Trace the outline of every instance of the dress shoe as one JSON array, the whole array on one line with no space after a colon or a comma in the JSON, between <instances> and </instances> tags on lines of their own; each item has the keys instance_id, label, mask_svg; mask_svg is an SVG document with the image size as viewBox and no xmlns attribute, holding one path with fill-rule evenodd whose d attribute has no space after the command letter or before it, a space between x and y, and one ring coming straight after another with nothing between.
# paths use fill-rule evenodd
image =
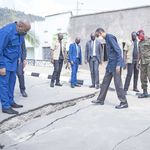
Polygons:
<instances>
[{"instance_id":1,"label":"dress shoe","mask_svg":"<svg viewBox=\"0 0 150 150\"><path fill-rule=\"evenodd\" d=\"M24 105L20 105L18 104L14 103L10 106L14 108L22 108L23 106Z\"/></svg>"},{"instance_id":2,"label":"dress shoe","mask_svg":"<svg viewBox=\"0 0 150 150\"><path fill-rule=\"evenodd\" d=\"M81 87L81 85L77 84L74 85L77 87Z\"/></svg>"},{"instance_id":3,"label":"dress shoe","mask_svg":"<svg viewBox=\"0 0 150 150\"><path fill-rule=\"evenodd\" d=\"M7 109L2 109L3 114L4 113L11 114L18 114L18 111L13 110L11 107Z\"/></svg>"},{"instance_id":4,"label":"dress shoe","mask_svg":"<svg viewBox=\"0 0 150 150\"><path fill-rule=\"evenodd\" d=\"M52 81L50 84L50 87L54 87L54 83Z\"/></svg>"},{"instance_id":5,"label":"dress shoe","mask_svg":"<svg viewBox=\"0 0 150 150\"><path fill-rule=\"evenodd\" d=\"M91 86L88 87L90 88L95 88L95 85L91 85Z\"/></svg>"},{"instance_id":6,"label":"dress shoe","mask_svg":"<svg viewBox=\"0 0 150 150\"><path fill-rule=\"evenodd\" d=\"M25 91L21 91L22 96L24 97L28 97L27 93Z\"/></svg>"},{"instance_id":7,"label":"dress shoe","mask_svg":"<svg viewBox=\"0 0 150 150\"><path fill-rule=\"evenodd\" d=\"M98 85L97 84L95 88L98 89L101 87Z\"/></svg>"},{"instance_id":8,"label":"dress shoe","mask_svg":"<svg viewBox=\"0 0 150 150\"><path fill-rule=\"evenodd\" d=\"M71 88L75 88L75 86L73 85L71 85Z\"/></svg>"},{"instance_id":9,"label":"dress shoe","mask_svg":"<svg viewBox=\"0 0 150 150\"><path fill-rule=\"evenodd\" d=\"M122 102L114 108L119 109L128 108L128 103L126 102Z\"/></svg>"},{"instance_id":10,"label":"dress shoe","mask_svg":"<svg viewBox=\"0 0 150 150\"><path fill-rule=\"evenodd\" d=\"M54 84L57 86L62 86L62 84L58 83Z\"/></svg>"},{"instance_id":11,"label":"dress shoe","mask_svg":"<svg viewBox=\"0 0 150 150\"><path fill-rule=\"evenodd\" d=\"M137 89L133 89L133 91L137 92L141 92Z\"/></svg>"},{"instance_id":12,"label":"dress shoe","mask_svg":"<svg viewBox=\"0 0 150 150\"><path fill-rule=\"evenodd\" d=\"M98 100L92 100L94 101L90 101L95 104L104 105L104 101Z\"/></svg>"},{"instance_id":13,"label":"dress shoe","mask_svg":"<svg viewBox=\"0 0 150 150\"><path fill-rule=\"evenodd\" d=\"M138 98L145 98L149 97L149 94L147 93L143 93L139 95Z\"/></svg>"}]
</instances>

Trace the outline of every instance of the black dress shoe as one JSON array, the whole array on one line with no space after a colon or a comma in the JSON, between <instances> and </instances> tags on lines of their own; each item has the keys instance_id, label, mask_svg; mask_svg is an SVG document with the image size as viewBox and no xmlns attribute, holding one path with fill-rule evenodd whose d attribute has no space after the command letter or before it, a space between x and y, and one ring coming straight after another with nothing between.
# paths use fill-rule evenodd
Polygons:
<instances>
[{"instance_id":1,"label":"black dress shoe","mask_svg":"<svg viewBox=\"0 0 150 150\"><path fill-rule=\"evenodd\" d=\"M57 86L62 86L62 84L58 83L54 84Z\"/></svg>"},{"instance_id":2,"label":"black dress shoe","mask_svg":"<svg viewBox=\"0 0 150 150\"><path fill-rule=\"evenodd\" d=\"M77 87L81 87L81 85L77 84L74 85Z\"/></svg>"},{"instance_id":3,"label":"black dress shoe","mask_svg":"<svg viewBox=\"0 0 150 150\"><path fill-rule=\"evenodd\" d=\"M4 113L11 114L18 114L18 111L13 110L11 107L7 109L2 109L3 114Z\"/></svg>"},{"instance_id":4,"label":"black dress shoe","mask_svg":"<svg viewBox=\"0 0 150 150\"><path fill-rule=\"evenodd\" d=\"M23 106L24 105L20 105L18 104L14 103L10 106L14 108L22 108Z\"/></svg>"},{"instance_id":5,"label":"black dress shoe","mask_svg":"<svg viewBox=\"0 0 150 150\"><path fill-rule=\"evenodd\" d=\"M28 97L27 93L25 91L21 91L22 96L24 97Z\"/></svg>"},{"instance_id":6,"label":"black dress shoe","mask_svg":"<svg viewBox=\"0 0 150 150\"><path fill-rule=\"evenodd\" d=\"M114 108L119 109L128 108L128 103L126 102L122 102Z\"/></svg>"},{"instance_id":7,"label":"black dress shoe","mask_svg":"<svg viewBox=\"0 0 150 150\"><path fill-rule=\"evenodd\" d=\"M88 87L90 88L95 88L95 85L91 85L91 86Z\"/></svg>"},{"instance_id":8,"label":"black dress shoe","mask_svg":"<svg viewBox=\"0 0 150 150\"><path fill-rule=\"evenodd\" d=\"M133 91L137 92L141 92L137 89L133 89Z\"/></svg>"},{"instance_id":9,"label":"black dress shoe","mask_svg":"<svg viewBox=\"0 0 150 150\"><path fill-rule=\"evenodd\" d=\"M54 83L52 81L50 84L50 87L54 87Z\"/></svg>"},{"instance_id":10,"label":"black dress shoe","mask_svg":"<svg viewBox=\"0 0 150 150\"><path fill-rule=\"evenodd\" d=\"M104 101L98 100L92 100L94 101L90 101L95 104L104 105Z\"/></svg>"},{"instance_id":11,"label":"black dress shoe","mask_svg":"<svg viewBox=\"0 0 150 150\"><path fill-rule=\"evenodd\" d=\"M138 98L145 98L149 97L149 94L147 93L143 93L139 95Z\"/></svg>"}]
</instances>

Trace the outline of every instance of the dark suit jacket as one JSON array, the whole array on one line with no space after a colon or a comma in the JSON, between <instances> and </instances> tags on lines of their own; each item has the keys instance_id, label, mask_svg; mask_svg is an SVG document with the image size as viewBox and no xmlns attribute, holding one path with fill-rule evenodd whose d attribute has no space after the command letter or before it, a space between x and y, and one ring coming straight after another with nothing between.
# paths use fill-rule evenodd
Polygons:
<instances>
[{"instance_id":1,"label":"dark suit jacket","mask_svg":"<svg viewBox=\"0 0 150 150\"><path fill-rule=\"evenodd\" d=\"M85 48L85 61L89 62L91 56L92 58L93 55L93 49L91 47L91 40L87 42ZM102 47L100 41L96 40L96 44L95 42L96 46L95 44L96 52L96 56L100 64L102 61L102 50L103 52Z\"/></svg>"},{"instance_id":2,"label":"dark suit jacket","mask_svg":"<svg viewBox=\"0 0 150 150\"><path fill-rule=\"evenodd\" d=\"M76 58L77 54L76 45L77 44L73 43L71 45L70 43L69 50L69 57L68 55L69 59L69 62L73 61L75 63L77 60L77 56ZM82 64L82 56L81 49L80 45L78 45L80 50L79 53L79 64Z\"/></svg>"},{"instance_id":3,"label":"dark suit jacket","mask_svg":"<svg viewBox=\"0 0 150 150\"><path fill-rule=\"evenodd\" d=\"M26 58L27 54L27 50L25 44L25 39L24 38L26 37L22 36L20 38L21 42L20 53L20 61L21 59L20 63L18 63L17 69L17 73L18 75L22 75L24 73L23 68L23 62Z\"/></svg>"}]
</instances>

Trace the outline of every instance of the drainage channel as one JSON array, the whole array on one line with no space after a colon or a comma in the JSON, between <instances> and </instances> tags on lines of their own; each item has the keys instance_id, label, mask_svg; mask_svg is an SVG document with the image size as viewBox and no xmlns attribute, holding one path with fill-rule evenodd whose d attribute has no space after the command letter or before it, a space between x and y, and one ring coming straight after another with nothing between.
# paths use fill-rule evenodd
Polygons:
<instances>
[{"instance_id":1,"label":"drainage channel","mask_svg":"<svg viewBox=\"0 0 150 150\"><path fill-rule=\"evenodd\" d=\"M24 124L24 123L33 119L47 115L49 115L55 112L66 108L69 107L76 105L78 102L89 99L95 96L97 92L84 96L76 98L62 102L54 103L50 103L39 107L25 112L21 113L18 115L13 116L6 119L0 122L0 134L2 134L6 132L7 131L11 130ZM0 145L0 150L2 147L2 145Z\"/></svg>"}]
</instances>

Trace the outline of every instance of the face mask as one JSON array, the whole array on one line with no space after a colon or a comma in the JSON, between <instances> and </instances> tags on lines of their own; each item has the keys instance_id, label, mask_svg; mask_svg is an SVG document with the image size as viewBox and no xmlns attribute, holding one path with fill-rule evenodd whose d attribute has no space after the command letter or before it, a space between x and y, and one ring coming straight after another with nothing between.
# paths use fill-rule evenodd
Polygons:
<instances>
[{"instance_id":1,"label":"face mask","mask_svg":"<svg viewBox=\"0 0 150 150\"><path fill-rule=\"evenodd\" d=\"M101 36L97 37L101 40L103 40L103 37Z\"/></svg>"},{"instance_id":2,"label":"face mask","mask_svg":"<svg viewBox=\"0 0 150 150\"><path fill-rule=\"evenodd\" d=\"M145 40L144 39L144 33L140 33L138 36L138 39L141 41Z\"/></svg>"},{"instance_id":3,"label":"face mask","mask_svg":"<svg viewBox=\"0 0 150 150\"><path fill-rule=\"evenodd\" d=\"M19 34L23 36L25 36L27 33L28 32L20 31Z\"/></svg>"}]
</instances>

